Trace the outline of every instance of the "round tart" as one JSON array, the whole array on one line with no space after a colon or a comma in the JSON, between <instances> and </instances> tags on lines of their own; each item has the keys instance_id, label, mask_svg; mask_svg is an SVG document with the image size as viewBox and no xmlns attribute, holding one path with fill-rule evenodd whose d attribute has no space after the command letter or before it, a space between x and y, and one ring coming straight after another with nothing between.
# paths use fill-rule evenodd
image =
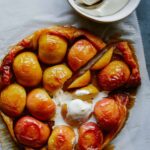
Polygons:
<instances>
[{"instance_id":1,"label":"round tart","mask_svg":"<svg viewBox=\"0 0 150 150\"><path fill-rule=\"evenodd\" d=\"M139 86L141 82L138 64L131 45L128 41L120 40L107 44L100 38L87 31L70 26L54 26L49 28L38 30L12 47L9 52L2 61L0 69L0 113L8 128L10 134L19 148L27 149L66 150L87 150L91 149L98 150L102 150L113 140L123 127L128 116L131 93L131 91Z\"/></svg>"}]
</instances>

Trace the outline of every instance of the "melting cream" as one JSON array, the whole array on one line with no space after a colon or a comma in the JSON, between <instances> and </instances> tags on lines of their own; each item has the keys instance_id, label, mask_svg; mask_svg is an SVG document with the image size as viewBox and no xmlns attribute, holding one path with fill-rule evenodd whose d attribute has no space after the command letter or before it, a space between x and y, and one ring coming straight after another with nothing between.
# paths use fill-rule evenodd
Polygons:
<instances>
[{"instance_id":1,"label":"melting cream","mask_svg":"<svg viewBox=\"0 0 150 150\"><path fill-rule=\"evenodd\" d=\"M75 99L71 101L70 101L67 106L67 112L68 110L67 117L70 117L74 120L78 120L88 118L92 111L92 105L89 103L83 101L79 99Z\"/></svg>"},{"instance_id":2,"label":"melting cream","mask_svg":"<svg viewBox=\"0 0 150 150\"><path fill-rule=\"evenodd\" d=\"M91 7L87 7L80 5L79 4L79 9L84 12L90 15L97 16L107 16L112 15L116 13L125 7L129 1L130 0L103 0L99 5L98 3L95 7L95 4L92 8L92 6L94 3L91 3ZM89 3L90 1L92 0L89 0ZM81 1L83 0L78 0ZM87 1L88 1L88 0L85 0ZM93 1L94 2L94 0Z\"/></svg>"}]
</instances>

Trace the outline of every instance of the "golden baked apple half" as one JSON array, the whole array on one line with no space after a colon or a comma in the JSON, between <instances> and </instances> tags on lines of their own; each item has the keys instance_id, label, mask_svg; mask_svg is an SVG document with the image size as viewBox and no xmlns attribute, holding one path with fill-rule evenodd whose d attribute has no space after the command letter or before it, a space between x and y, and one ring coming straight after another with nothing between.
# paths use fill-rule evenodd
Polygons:
<instances>
[{"instance_id":1,"label":"golden baked apple half","mask_svg":"<svg viewBox=\"0 0 150 150\"><path fill-rule=\"evenodd\" d=\"M71 127L63 125L59 125L61 126L57 126L53 129L52 133L49 138L48 143L48 150L58 150L56 149L65 150L72 150L74 148L75 140L75 135L74 131Z\"/></svg>"},{"instance_id":2,"label":"golden baked apple half","mask_svg":"<svg viewBox=\"0 0 150 150\"><path fill-rule=\"evenodd\" d=\"M12 47L2 61L0 68L0 114L3 119L14 142L19 149L32 150L86 150L90 149L99 150L103 149L113 140L123 127L127 118L129 111L129 106L132 102L131 98L133 89L136 89L141 83L139 68L131 44L125 40L116 40L115 42L107 44L100 37L96 36L85 30L81 30L75 27L69 26L55 26L38 30ZM4 146L3 149L9 148Z\"/></svg>"}]
</instances>

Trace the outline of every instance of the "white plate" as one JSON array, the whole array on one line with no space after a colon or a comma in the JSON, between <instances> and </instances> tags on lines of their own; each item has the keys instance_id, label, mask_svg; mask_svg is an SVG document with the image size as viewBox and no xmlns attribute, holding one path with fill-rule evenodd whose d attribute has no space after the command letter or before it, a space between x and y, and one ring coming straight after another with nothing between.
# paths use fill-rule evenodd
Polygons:
<instances>
[{"instance_id":1,"label":"white plate","mask_svg":"<svg viewBox=\"0 0 150 150\"><path fill-rule=\"evenodd\" d=\"M129 0L128 4L122 9L116 13L112 15L108 16L101 17L99 16L93 16L86 13L81 10L79 6L75 3L75 0L68 0L68 1L73 8L80 14L88 18L98 22L112 22L120 20L126 17L132 13L137 7L139 4L141 0Z\"/></svg>"}]
</instances>

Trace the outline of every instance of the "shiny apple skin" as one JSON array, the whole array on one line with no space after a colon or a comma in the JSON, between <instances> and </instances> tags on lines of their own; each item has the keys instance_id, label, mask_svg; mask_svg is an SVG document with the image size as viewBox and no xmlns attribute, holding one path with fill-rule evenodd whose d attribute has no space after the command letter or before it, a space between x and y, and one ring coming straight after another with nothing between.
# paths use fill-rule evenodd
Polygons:
<instances>
[{"instance_id":1,"label":"shiny apple skin","mask_svg":"<svg viewBox=\"0 0 150 150\"><path fill-rule=\"evenodd\" d=\"M114 99L108 98L104 98L103 100L99 101L95 104L94 110L94 114L97 120L99 125L100 125L101 129L108 132L117 128L120 122L121 114L122 114L120 109L120 105L118 105L118 104Z\"/></svg>"},{"instance_id":2,"label":"shiny apple skin","mask_svg":"<svg viewBox=\"0 0 150 150\"><path fill-rule=\"evenodd\" d=\"M109 64L101 71L100 71L98 75L98 79L99 85L103 90L110 91L117 89L123 86L128 80L130 76L130 70L128 66L122 61L116 61L118 60L114 61L113 61Z\"/></svg>"},{"instance_id":3,"label":"shiny apple skin","mask_svg":"<svg viewBox=\"0 0 150 150\"><path fill-rule=\"evenodd\" d=\"M89 41L85 40L80 40L76 42L70 49L68 55L68 63L72 70L75 71L76 71L83 66L92 58L93 58L97 51L95 48Z\"/></svg>"},{"instance_id":4,"label":"shiny apple skin","mask_svg":"<svg viewBox=\"0 0 150 150\"><path fill-rule=\"evenodd\" d=\"M16 137L19 143L29 147L35 148L39 148L43 146L45 143L46 145L46 143L48 139L50 134L50 130L47 124L45 124L37 120L32 117L28 116L26 116L21 118L20 118L15 125L14 130Z\"/></svg>"},{"instance_id":5,"label":"shiny apple skin","mask_svg":"<svg viewBox=\"0 0 150 150\"><path fill-rule=\"evenodd\" d=\"M0 109L6 114L11 117L16 117L20 115L23 111L25 107L26 103L26 92L24 88L18 84L11 84L1 91L0 98Z\"/></svg>"},{"instance_id":6,"label":"shiny apple skin","mask_svg":"<svg viewBox=\"0 0 150 150\"><path fill-rule=\"evenodd\" d=\"M96 150L101 150L103 141L103 134L100 129L98 125L96 123L92 122L87 122L83 124L82 124L79 129L79 133L78 146L77 145L78 149L79 150L89 150L87 149L91 150L89 149Z\"/></svg>"},{"instance_id":7,"label":"shiny apple skin","mask_svg":"<svg viewBox=\"0 0 150 150\"><path fill-rule=\"evenodd\" d=\"M30 87L35 86L39 84L42 78L42 70L38 61L37 57L34 53L30 52L24 52L16 56L16 58L14 60L13 64L13 68L16 78L17 82L22 85L28 87Z\"/></svg>"},{"instance_id":8,"label":"shiny apple skin","mask_svg":"<svg viewBox=\"0 0 150 150\"><path fill-rule=\"evenodd\" d=\"M67 43L64 39L60 37L55 35L44 34L42 35L41 36L39 40L39 50L38 52L39 58L43 63L50 64L55 64L59 63L64 59L67 49Z\"/></svg>"},{"instance_id":9,"label":"shiny apple skin","mask_svg":"<svg viewBox=\"0 0 150 150\"><path fill-rule=\"evenodd\" d=\"M32 115L36 118L43 121L47 120L51 120L49 119L54 116L56 110L56 106L54 102L50 97L47 92L44 89L38 88L33 90L28 94L27 99L27 108Z\"/></svg>"},{"instance_id":10,"label":"shiny apple skin","mask_svg":"<svg viewBox=\"0 0 150 150\"><path fill-rule=\"evenodd\" d=\"M53 131L48 141L48 150L72 150L74 146L75 136L75 134L72 128L68 126L62 125L58 126L56 126L53 130Z\"/></svg>"},{"instance_id":11,"label":"shiny apple skin","mask_svg":"<svg viewBox=\"0 0 150 150\"><path fill-rule=\"evenodd\" d=\"M72 75L72 73L70 69L65 65L61 64L62 65L58 65L51 67L47 68L44 72L43 77L43 84L45 89L51 93L55 92L58 89L62 87L66 80L67 81Z\"/></svg>"}]
</instances>

